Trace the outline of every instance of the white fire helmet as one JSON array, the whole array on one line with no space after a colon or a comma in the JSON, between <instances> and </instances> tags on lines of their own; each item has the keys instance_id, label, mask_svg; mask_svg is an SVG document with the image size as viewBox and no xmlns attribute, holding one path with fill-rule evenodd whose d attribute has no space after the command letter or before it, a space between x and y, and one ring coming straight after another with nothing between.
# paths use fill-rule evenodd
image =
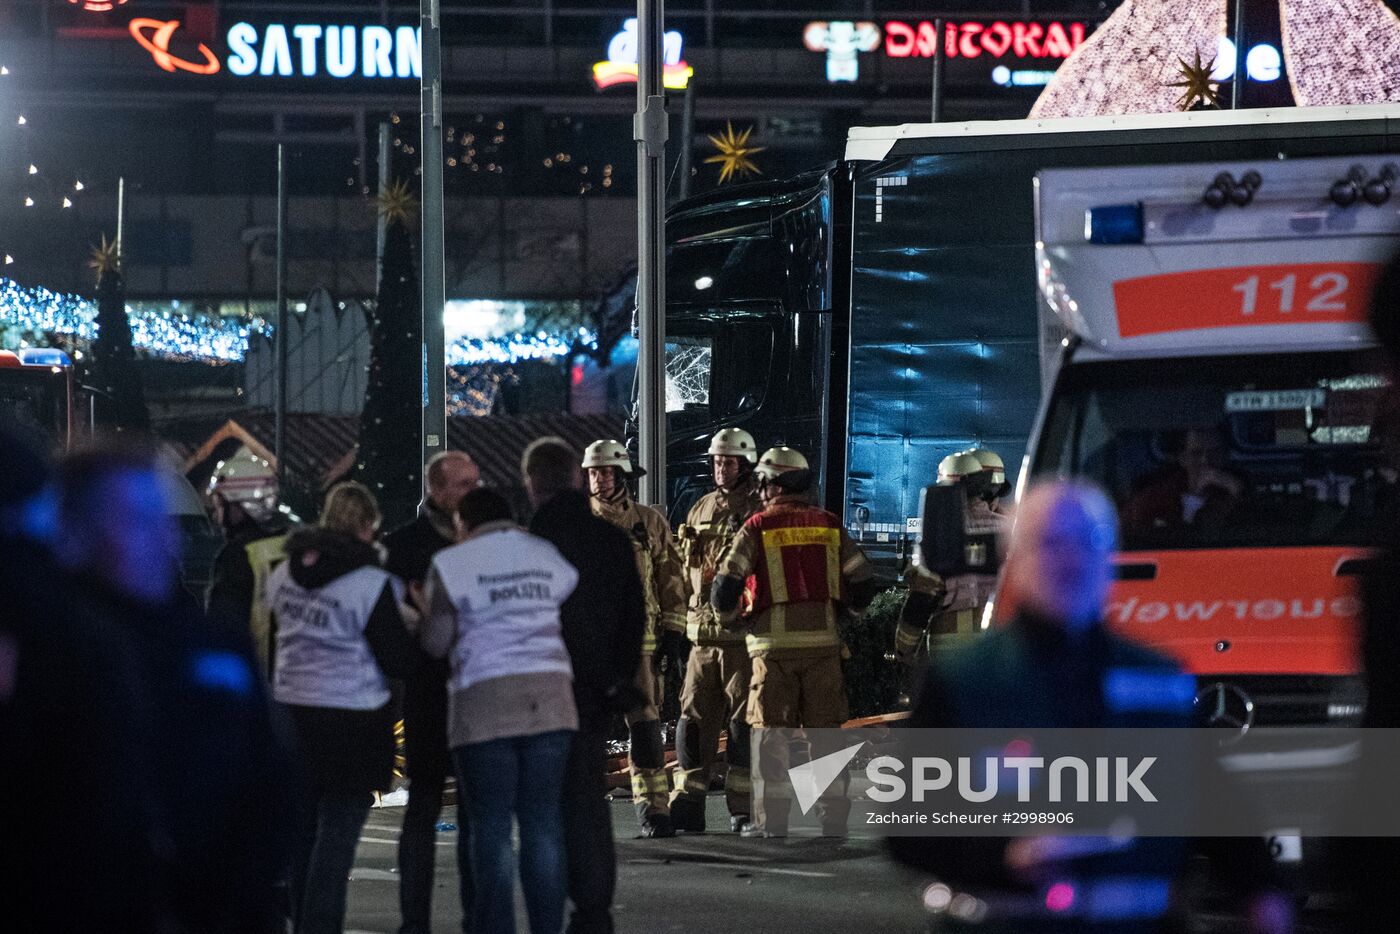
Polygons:
<instances>
[{"instance_id":1,"label":"white fire helmet","mask_svg":"<svg viewBox=\"0 0 1400 934\"><path fill-rule=\"evenodd\" d=\"M955 453L947 456L939 463L937 483L944 486L956 484L970 477L979 476L982 471L982 466L979 460L973 455L969 453Z\"/></svg>"},{"instance_id":2,"label":"white fire helmet","mask_svg":"<svg viewBox=\"0 0 1400 934\"><path fill-rule=\"evenodd\" d=\"M593 442L585 449L581 466L586 468L618 467L625 474L633 474L633 466L626 446L617 440L606 439Z\"/></svg>"},{"instance_id":3,"label":"white fire helmet","mask_svg":"<svg viewBox=\"0 0 1400 934\"><path fill-rule=\"evenodd\" d=\"M706 452L707 456L735 456L744 458L751 464L757 463L758 458L755 440L749 432L738 428L724 428L714 435Z\"/></svg>"},{"instance_id":4,"label":"white fire helmet","mask_svg":"<svg viewBox=\"0 0 1400 934\"><path fill-rule=\"evenodd\" d=\"M995 452L989 449L974 449L968 452L978 460L984 473L991 482L994 487L999 487L1006 482L1005 466L1001 457Z\"/></svg>"},{"instance_id":5,"label":"white fire helmet","mask_svg":"<svg viewBox=\"0 0 1400 934\"><path fill-rule=\"evenodd\" d=\"M783 446L768 449L761 457L754 471L756 475L765 480L772 480L787 472L801 470L805 471L810 469L807 459L799 452L789 447Z\"/></svg>"},{"instance_id":6,"label":"white fire helmet","mask_svg":"<svg viewBox=\"0 0 1400 934\"><path fill-rule=\"evenodd\" d=\"M218 463L210 477L206 492L209 496L218 493L227 503L239 505L257 521L265 521L277 511L278 491L275 471L267 460L243 446L233 455Z\"/></svg>"}]
</instances>

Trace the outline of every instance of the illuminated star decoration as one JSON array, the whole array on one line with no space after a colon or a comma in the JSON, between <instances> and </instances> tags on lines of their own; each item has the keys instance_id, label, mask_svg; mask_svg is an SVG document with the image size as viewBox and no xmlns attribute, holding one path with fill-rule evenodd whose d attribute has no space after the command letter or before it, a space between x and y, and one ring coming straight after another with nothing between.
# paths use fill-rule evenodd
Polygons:
<instances>
[{"instance_id":1,"label":"illuminated star decoration","mask_svg":"<svg viewBox=\"0 0 1400 934\"><path fill-rule=\"evenodd\" d=\"M752 174L762 174L750 157L766 148L750 146L748 140L752 132L752 126L737 134L727 120L725 133L719 136L711 135L708 137L717 150L717 155L706 158L705 163L717 163L721 165L719 181L722 185L734 177L742 177Z\"/></svg>"},{"instance_id":2,"label":"illuminated star decoration","mask_svg":"<svg viewBox=\"0 0 1400 934\"><path fill-rule=\"evenodd\" d=\"M1197 105L1219 109L1220 103L1218 84L1211 77L1216 63L1213 56L1210 61L1203 63L1199 49L1195 51L1194 63L1189 63L1184 59L1179 59L1181 80L1168 83L1169 87L1183 88L1177 103L1178 110L1185 111L1196 109Z\"/></svg>"},{"instance_id":3,"label":"illuminated star decoration","mask_svg":"<svg viewBox=\"0 0 1400 934\"><path fill-rule=\"evenodd\" d=\"M101 239L101 245L92 249L89 267L95 270L99 282L107 272L120 272L121 259L117 243L108 241L104 233Z\"/></svg>"},{"instance_id":4,"label":"illuminated star decoration","mask_svg":"<svg viewBox=\"0 0 1400 934\"><path fill-rule=\"evenodd\" d=\"M376 199L378 213L385 218L388 224L400 223L407 227L417 209L417 200L403 180L396 180L387 187Z\"/></svg>"}]
</instances>

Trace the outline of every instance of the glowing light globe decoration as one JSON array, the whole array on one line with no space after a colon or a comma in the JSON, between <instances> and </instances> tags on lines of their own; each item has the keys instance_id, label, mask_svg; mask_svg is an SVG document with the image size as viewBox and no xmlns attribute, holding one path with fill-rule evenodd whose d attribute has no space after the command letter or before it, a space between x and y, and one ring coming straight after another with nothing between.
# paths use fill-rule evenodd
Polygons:
<instances>
[{"instance_id":1,"label":"glowing light globe decoration","mask_svg":"<svg viewBox=\"0 0 1400 934\"><path fill-rule=\"evenodd\" d=\"M1031 119L1175 111L1178 90L1170 85L1184 61L1191 61L1198 52L1205 61L1217 58L1215 80L1227 80L1236 67L1218 59L1221 52L1234 49L1226 34L1228 0L1126 0L1057 72L1032 108ZM1274 81L1286 67L1294 99L1299 106L1333 106L1400 101L1400 20L1382 0L1280 0L1283 50L1258 44L1246 50L1245 66L1252 81Z\"/></svg>"}]
</instances>

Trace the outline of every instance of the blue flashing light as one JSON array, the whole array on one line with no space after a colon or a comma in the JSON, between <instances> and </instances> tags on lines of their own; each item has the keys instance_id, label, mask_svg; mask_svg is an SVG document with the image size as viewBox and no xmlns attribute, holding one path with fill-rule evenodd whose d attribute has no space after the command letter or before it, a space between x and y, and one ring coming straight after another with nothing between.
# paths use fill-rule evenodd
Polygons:
<instances>
[{"instance_id":1,"label":"blue flashing light","mask_svg":"<svg viewBox=\"0 0 1400 934\"><path fill-rule=\"evenodd\" d=\"M1105 703L1109 710L1116 713L1133 713L1188 714L1193 706L1197 687L1194 678L1189 674L1141 668L1115 667L1106 672L1102 685Z\"/></svg>"},{"instance_id":2,"label":"blue flashing light","mask_svg":"<svg viewBox=\"0 0 1400 934\"><path fill-rule=\"evenodd\" d=\"M72 362L66 353L61 350L53 348L27 348L19 350L18 355L22 364L27 366L62 367L72 367Z\"/></svg>"},{"instance_id":3,"label":"blue flashing light","mask_svg":"<svg viewBox=\"0 0 1400 934\"><path fill-rule=\"evenodd\" d=\"M1085 210L1085 239L1091 243L1105 245L1139 244L1143 242L1144 236L1143 210L1141 203L1134 203L1096 207Z\"/></svg>"}]
</instances>

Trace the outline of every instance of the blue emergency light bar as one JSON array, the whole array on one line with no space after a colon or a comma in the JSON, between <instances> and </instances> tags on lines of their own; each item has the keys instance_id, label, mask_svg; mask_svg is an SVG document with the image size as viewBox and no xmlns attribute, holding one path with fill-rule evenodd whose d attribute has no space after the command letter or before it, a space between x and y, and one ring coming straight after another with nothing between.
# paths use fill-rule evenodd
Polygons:
<instances>
[{"instance_id":1,"label":"blue emergency light bar","mask_svg":"<svg viewBox=\"0 0 1400 934\"><path fill-rule=\"evenodd\" d=\"M1085 238L1089 243L1107 245L1140 244L1144 239L1143 207L1140 203L1112 205L1089 208L1085 212Z\"/></svg>"},{"instance_id":2,"label":"blue emergency light bar","mask_svg":"<svg viewBox=\"0 0 1400 934\"><path fill-rule=\"evenodd\" d=\"M21 364L28 366L43 366L72 367L72 361L64 351L53 348L28 348L20 350L18 354Z\"/></svg>"}]
</instances>

